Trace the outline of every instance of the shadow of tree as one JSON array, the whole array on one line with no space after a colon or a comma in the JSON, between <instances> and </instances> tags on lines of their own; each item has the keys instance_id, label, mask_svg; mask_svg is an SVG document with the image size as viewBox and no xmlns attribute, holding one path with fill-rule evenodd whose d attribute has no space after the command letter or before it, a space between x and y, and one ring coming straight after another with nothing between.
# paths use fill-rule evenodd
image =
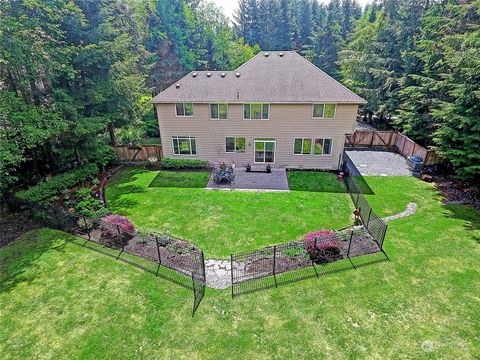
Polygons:
<instances>
[{"instance_id":1,"label":"shadow of tree","mask_svg":"<svg viewBox=\"0 0 480 360\"><path fill-rule=\"evenodd\" d=\"M448 204L442 206L447 212L447 216L451 218L463 220L465 224L465 229L469 231L474 231L479 233L477 234L471 234L478 244L480 244L480 212L468 205L458 204Z\"/></svg>"},{"instance_id":2,"label":"shadow of tree","mask_svg":"<svg viewBox=\"0 0 480 360\"><path fill-rule=\"evenodd\" d=\"M19 283L30 282L34 279L39 268L38 259L48 251L56 251L63 252L65 247L65 242L55 245L53 244L60 239L64 240L67 234L42 228L38 230L32 230L25 233L8 246L0 249L0 261L1 265L0 278L0 292L8 292L15 288Z\"/></svg>"}]
</instances>

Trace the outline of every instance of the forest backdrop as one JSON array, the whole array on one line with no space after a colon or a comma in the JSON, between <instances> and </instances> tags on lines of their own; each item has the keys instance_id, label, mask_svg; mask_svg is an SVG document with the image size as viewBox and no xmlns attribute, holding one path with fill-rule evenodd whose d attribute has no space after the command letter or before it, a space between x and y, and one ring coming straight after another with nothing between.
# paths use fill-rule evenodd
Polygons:
<instances>
[{"instance_id":1,"label":"forest backdrop","mask_svg":"<svg viewBox=\"0 0 480 360\"><path fill-rule=\"evenodd\" d=\"M142 137L159 137L158 128L150 98L192 69L234 69L261 50L295 50L366 99L369 103L360 110L363 117L379 127L396 129L451 160L460 178L477 181L480 176L480 0L382 0L363 9L353 0L332 0L326 6L314 0L240 0L233 25L215 4L197 0L10 0L0 2L0 190L25 180L34 181L42 176L89 162L105 165L115 159L112 144L137 140Z\"/></svg>"}]
</instances>

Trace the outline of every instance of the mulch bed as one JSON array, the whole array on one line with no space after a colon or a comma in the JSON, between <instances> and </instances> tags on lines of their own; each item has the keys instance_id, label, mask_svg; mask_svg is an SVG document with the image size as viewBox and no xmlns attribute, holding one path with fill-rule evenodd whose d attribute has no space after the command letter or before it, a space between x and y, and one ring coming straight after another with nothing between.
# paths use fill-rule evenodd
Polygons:
<instances>
[{"instance_id":1,"label":"mulch bed","mask_svg":"<svg viewBox=\"0 0 480 360\"><path fill-rule=\"evenodd\" d=\"M28 231L38 229L43 227L31 219L19 213L1 212L0 210L0 248L12 242L17 238Z\"/></svg>"},{"instance_id":2,"label":"mulch bed","mask_svg":"<svg viewBox=\"0 0 480 360\"><path fill-rule=\"evenodd\" d=\"M474 207L475 209L480 210L480 184L475 185L462 181L458 180L454 180L446 178L433 178L436 184L436 188L440 191L445 198L447 203L463 203L468 204Z\"/></svg>"}]
</instances>

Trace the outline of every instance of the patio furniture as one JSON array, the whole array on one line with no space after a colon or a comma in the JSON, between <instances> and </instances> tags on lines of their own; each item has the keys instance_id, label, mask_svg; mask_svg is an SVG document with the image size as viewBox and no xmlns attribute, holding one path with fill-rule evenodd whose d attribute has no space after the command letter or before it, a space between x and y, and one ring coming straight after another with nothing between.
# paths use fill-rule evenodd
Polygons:
<instances>
[{"instance_id":1,"label":"patio furniture","mask_svg":"<svg viewBox=\"0 0 480 360\"><path fill-rule=\"evenodd\" d=\"M232 187L232 181L234 184L235 180L235 172L233 167L220 167L222 168L215 169L213 173L213 177L214 189L216 185L217 190L222 184L229 185L231 189Z\"/></svg>"}]
</instances>

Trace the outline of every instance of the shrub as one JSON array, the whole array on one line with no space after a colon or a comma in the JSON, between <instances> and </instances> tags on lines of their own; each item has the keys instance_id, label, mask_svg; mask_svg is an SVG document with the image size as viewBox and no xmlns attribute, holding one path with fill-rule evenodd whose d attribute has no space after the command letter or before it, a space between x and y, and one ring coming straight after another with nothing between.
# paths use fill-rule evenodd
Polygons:
<instances>
[{"instance_id":1,"label":"shrub","mask_svg":"<svg viewBox=\"0 0 480 360\"><path fill-rule=\"evenodd\" d=\"M60 194L65 190L85 181L93 179L98 174L99 170L96 164L90 163L72 170L52 177L46 180L28 188L28 189L17 192L16 194L19 198L36 202L47 203L51 201L56 196Z\"/></svg>"},{"instance_id":2,"label":"shrub","mask_svg":"<svg viewBox=\"0 0 480 360\"><path fill-rule=\"evenodd\" d=\"M182 159L176 159L166 158L161 161L161 165L163 169L178 170L196 170L205 169L209 167L209 162L204 160Z\"/></svg>"},{"instance_id":3,"label":"shrub","mask_svg":"<svg viewBox=\"0 0 480 360\"><path fill-rule=\"evenodd\" d=\"M306 250L309 255L310 259L316 263L325 263L337 260L341 257L340 242L337 235L334 231L326 230L318 230L320 231L311 232L304 236L304 239Z\"/></svg>"},{"instance_id":4,"label":"shrub","mask_svg":"<svg viewBox=\"0 0 480 360\"><path fill-rule=\"evenodd\" d=\"M124 246L128 244L128 241L132 238L132 234L135 230L134 226L127 217L122 216L118 215L108 215L101 219L104 223L101 227L101 237L102 241L108 245L120 246ZM118 229L125 230L119 234Z\"/></svg>"},{"instance_id":5,"label":"shrub","mask_svg":"<svg viewBox=\"0 0 480 360\"><path fill-rule=\"evenodd\" d=\"M152 156L148 158L147 161L145 165L146 169L152 170L157 168L159 164L159 161L157 157L153 156Z\"/></svg>"},{"instance_id":6,"label":"shrub","mask_svg":"<svg viewBox=\"0 0 480 360\"><path fill-rule=\"evenodd\" d=\"M109 214L109 210L103 206L102 202L91 195L92 189L90 188L81 188L75 194L77 201L75 205L75 211L85 216L96 219L99 219Z\"/></svg>"}]
</instances>

